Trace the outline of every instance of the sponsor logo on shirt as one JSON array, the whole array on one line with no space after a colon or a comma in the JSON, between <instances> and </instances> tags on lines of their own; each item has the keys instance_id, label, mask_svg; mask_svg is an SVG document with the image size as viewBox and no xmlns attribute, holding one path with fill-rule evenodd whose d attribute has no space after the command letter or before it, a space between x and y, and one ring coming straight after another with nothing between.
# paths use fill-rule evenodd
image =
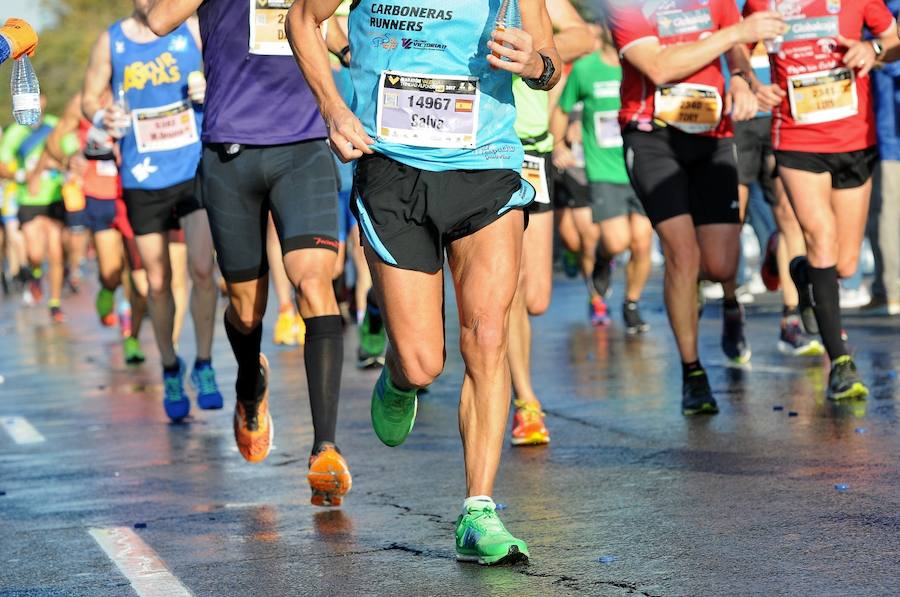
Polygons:
<instances>
[{"instance_id":1,"label":"sponsor logo on shirt","mask_svg":"<svg viewBox=\"0 0 900 597\"><path fill-rule=\"evenodd\" d=\"M808 40L829 37L833 37L839 35L838 20L837 16L823 16L789 21L790 29L784 36L784 41L795 41Z\"/></svg>"},{"instance_id":2,"label":"sponsor logo on shirt","mask_svg":"<svg viewBox=\"0 0 900 597\"><path fill-rule=\"evenodd\" d=\"M397 39L384 34L378 33L372 39L372 47L376 48L380 47L386 50L395 50L398 46Z\"/></svg>"},{"instance_id":3,"label":"sponsor logo on shirt","mask_svg":"<svg viewBox=\"0 0 900 597\"><path fill-rule=\"evenodd\" d=\"M436 43L421 39L403 38L401 41L401 45L403 49L423 50L432 51L445 51L447 47L445 44L440 43Z\"/></svg>"},{"instance_id":4,"label":"sponsor logo on shirt","mask_svg":"<svg viewBox=\"0 0 900 597\"><path fill-rule=\"evenodd\" d=\"M668 37L702 32L712 29L712 20L710 11L707 7L696 10L657 15L657 25L660 37Z\"/></svg>"},{"instance_id":5,"label":"sponsor logo on shirt","mask_svg":"<svg viewBox=\"0 0 900 597\"><path fill-rule=\"evenodd\" d=\"M143 90L148 83L154 87L166 84L181 82L181 74L177 60L170 52L166 51L153 60L146 62L135 61L124 68L124 90L134 89Z\"/></svg>"}]
</instances>

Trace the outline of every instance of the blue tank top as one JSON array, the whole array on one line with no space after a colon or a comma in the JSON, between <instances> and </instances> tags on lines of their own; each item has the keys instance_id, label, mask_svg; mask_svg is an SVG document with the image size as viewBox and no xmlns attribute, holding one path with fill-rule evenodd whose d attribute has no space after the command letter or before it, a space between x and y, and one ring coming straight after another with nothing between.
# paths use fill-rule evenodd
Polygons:
<instances>
[{"instance_id":1,"label":"blue tank top","mask_svg":"<svg viewBox=\"0 0 900 597\"><path fill-rule=\"evenodd\" d=\"M350 9L349 35L352 52L350 73L354 90L353 110L370 136L375 140L374 150L400 162L429 171L465 169L508 169L520 171L525 154L514 129L516 111L513 98L511 73L492 69L486 59L489 52L487 47L501 2L497 0L473 2L465 0L424 0L412 6L405 2L361 0Z\"/></svg>"},{"instance_id":2,"label":"blue tank top","mask_svg":"<svg viewBox=\"0 0 900 597\"><path fill-rule=\"evenodd\" d=\"M152 190L165 188L188 181L195 176L201 153L199 134L202 126L202 113L189 99L187 93L187 81L189 73L202 70L201 53L187 25L183 24L170 34L148 43L136 43L125 36L120 21L109 28L112 71L112 89L116 92L121 86L132 115L132 127L120 142L122 161L121 175L123 188Z\"/></svg>"}]
</instances>

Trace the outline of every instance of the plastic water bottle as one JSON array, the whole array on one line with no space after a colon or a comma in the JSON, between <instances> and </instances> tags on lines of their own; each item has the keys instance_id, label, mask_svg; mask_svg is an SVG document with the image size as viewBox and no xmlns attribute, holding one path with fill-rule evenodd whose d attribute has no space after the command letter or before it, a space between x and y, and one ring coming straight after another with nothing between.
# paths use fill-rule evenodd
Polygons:
<instances>
[{"instance_id":1,"label":"plastic water bottle","mask_svg":"<svg viewBox=\"0 0 900 597\"><path fill-rule=\"evenodd\" d=\"M132 333L132 314L130 302L124 299L120 301L118 308L118 318L120 327L120 331L122 338L130 337Z\"/></svg>"},{"instance_id":2,"label":"plastic water bottle","mask_svg":"<svg viewBox=\"0 0 900 597\"><path fill-rule=\"evenodd\" d=\"M40 122L41 114L40 89L38 79L28 56L24 55L13 63L11 79L11 92L14 118L20 125L31 126Z\"/></svg>"},{"instance_id":3,"label":"plastic water bottle","mask_svg":"<svg viewBox=\"0 0 900 597\"><path fill-rule=\"evenodd\" d=\"M495 26L495 31L504 31L510 28L521 28L521 20L519 8L517 0L502 0L497 16ZM495 51L494 53L495 57L500 57ZM508 60L504 56L502 60Z\"/></svg>"},{"instance_id":4,"label":"plastic water bottle","mask_svg":"<svg viewBox=\"0 0 900 597\"><path fill-rule=\"evenodd\" d=\"M114 131L111 131L111 135L116 139L121 139L128 134L131 127L131 118L130 111L125 91L123 86L119 85L117 89L114 104L118 111L119 115L117 125Z\"/></svg>"},{"instance_id":5,"label":"plastic water bottle","mask_svg":"<svg viewBox=\"0 0 900 597\"><path fill-rule=\"evenodd\" d=\"M776 38L764 40L765 47L768 54L779 54L781 51L784 39L782 35L779 35L775 37ZM778 0L769 0L769 11L779 12Z\"/></svg>"}]
</instances>

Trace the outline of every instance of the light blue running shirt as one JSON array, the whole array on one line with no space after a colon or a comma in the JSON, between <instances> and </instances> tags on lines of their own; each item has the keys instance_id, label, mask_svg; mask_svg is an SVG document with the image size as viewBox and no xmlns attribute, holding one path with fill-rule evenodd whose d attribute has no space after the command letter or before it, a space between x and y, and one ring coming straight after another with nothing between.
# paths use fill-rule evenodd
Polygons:
<instances>
[{"instance_id":1,"label":"light blue running shirt","mask_svg":"<svg viewBox=\"0 0 900 597\"><path fill-rule=\"evenodd\" d=\"M501 1L427 0L411 5L402 1L382 2L362 0L350 10L349 35L353 56L350 71L354 92L353 111L360 119L367 133L376 141L373 150L399 162L427 171L442 171L466 169L508 169L520 172L525 153L514 129L516 112L512 91L512 77L509 72L492 69L486 59L490 52L487 45L494 27Z\"/></svg>"}]
</instances>

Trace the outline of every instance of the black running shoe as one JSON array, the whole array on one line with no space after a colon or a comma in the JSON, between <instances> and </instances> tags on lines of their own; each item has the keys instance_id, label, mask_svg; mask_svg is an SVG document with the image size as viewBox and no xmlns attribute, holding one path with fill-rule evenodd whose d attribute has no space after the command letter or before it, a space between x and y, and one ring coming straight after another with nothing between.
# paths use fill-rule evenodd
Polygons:
<instances>
[{"instance_id":1,"label":"black running shoe","mask_svg":"<svg viewBox=\"0 0 900 597\"><path fill-rule=\"evenodd\" d=\"M834 360L829 377L828 399L836 401L847 399L862 399L866 397L869 392L868 388L864 385L858 373L854 362L849 355L844 355Z\"/></svg>"},{"instance_id":2,"label":"black running shoe","mask_svg":"<svg viewBox=\"0 0 900 597\"><path fill-rule=\"evenodd\" d=\"M800 256L795 258L790 262L789 269L791 277L797 289L799 297L799 303L798 308L804 328L807 334L813 335L817 335L819 331L813 307L812 287L809 282L807 273L808 263L806 256Z\"/></svg>"},{"instance_id":3,"label":"black running shoe","mask_svg":"<svg viewBox=\"0 0 900 597\"><path fill-rule=\"evenodd\" d=\"M614 264L612 260L603 256L599 244L595 252L595 263L592 274L592 282L595 290L599 295L605 299L609 297L610 293L612 272L614 268Z\"/></svg>"},{"instance_id":4,"label":"black running shoe","mask_svg":"<svg viewBox=\"0 0 900 597\"><path fill-rule=\"evenodd\" d=\"M715 414L719 412L716 400L713 396L705 370L700 369L689 374L683 383L682 413L686 416L691 416L701 414Z\"/></svg>"},{"instance_id":5,"label":"black running shoe","mask_svg":"<svg viewBox=\"0 0 900 597\"><path fill-rule=\"evenodd\" d=\"M721 341L721 346L724 353L729 360L738 365L743 365L749 362L752 354L750 346L744 335L744 310L742 305L738 304L737 308L723 308L723 325Z\"/></svg>"},{"instance_id":6,"label":"black running shoe","mask_svg":"<svg viewBox=\"0 0 900 597\"><path fill-rule=\"evenodd\" d=\"M626 327L626 333L630 335L634 335L647 332L650 328L649 324L644 321L641 316L638 303L635 301L626 301L623 305L623 317Z\"/></svg>"}]
</instances>

